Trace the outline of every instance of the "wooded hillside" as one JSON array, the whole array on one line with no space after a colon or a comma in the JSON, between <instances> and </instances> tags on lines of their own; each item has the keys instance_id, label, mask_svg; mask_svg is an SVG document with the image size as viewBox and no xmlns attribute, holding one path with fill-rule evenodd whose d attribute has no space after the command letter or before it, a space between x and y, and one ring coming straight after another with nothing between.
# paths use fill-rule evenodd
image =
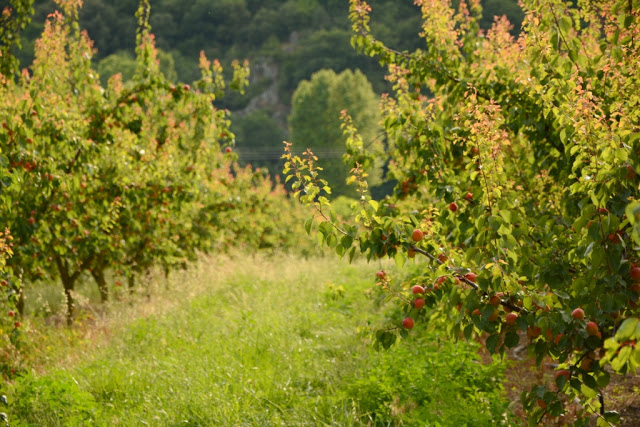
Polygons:
<instances>
[{"instance_id":1,"label":"wooded hillside","mask_svg":"<svg viewBox=\"0 0 640 427\"><path fill-rule=\"evenodd\" d=\"M279 161L282 140L289 137L288 118L291 112L291 97L299 83L321 69L331 69L336 72L359 69L366 75L376 93L389 92L390 87L384 78L386 71L375 59L359 54L350 46L351 24L348 19L348 2L344 0L198 0L187 2L176 0L153 0L150 21L160 52L161 67L168 79L189 83L199 78L198 57L202 49L209 58L218 58L227 69L232 58L249 59L251 66L251 83L245 94L230 94L218 105L234 112L232 122L240 159L255 165L267 166L273 174L282 169ZM80 25L87 30L97 50L94 61L104 83L113 73L122 72L125 78L132 76L134 71L135 12L139 0L85 0L80 11ZM419 36L421 20L418 8L409 0L374 0L372 32L387 45L399 50L411 50L421 47L425 43ZM54 0L35 0L35 17L23 34L23 49L17 54L23 67L31 63L35 41L43 31L45 17L56 8ZM516 0L482 0L484 16L481 26L488 29L496 15L506 15L514 25L514 32L519 31L523 16ZM9 4L9 0L0 0L0 9ZM258 158L254 155L256 146L261 148Z\"/></svg>"}]
</instances>

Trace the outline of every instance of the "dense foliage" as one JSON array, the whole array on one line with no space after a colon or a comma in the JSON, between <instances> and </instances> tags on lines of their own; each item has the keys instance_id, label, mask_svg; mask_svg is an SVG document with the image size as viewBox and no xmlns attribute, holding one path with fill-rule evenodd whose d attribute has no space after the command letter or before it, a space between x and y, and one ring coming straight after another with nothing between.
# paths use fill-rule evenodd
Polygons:
<instances>
[{"instance_id":1,"label":"dense foliage","mask_svg":"<svg viewBox=\"0 0 640 427\"><path fill-rule=\"evenodd\" d=\"M92 65L93 43L78 24L78 1L58 0L60 10L49 17L35 48L35 59L30 69L19 70L10 50L4 50L0 60L0 113L0 248L0 309L0 373L11 378L20 368L25 355L20 353L24 326L24 288L39 282L61 286L65 299L67 324L71 325L76 314L77 284L91 277L98 286L103 303L109 299L110 290L127 283L132 292L137 278L156 266L167 273L196 259L198 254L225 251L231 247L277 251L294 247L303 253L306 249L297 235L276 225L287 218L302 231L297 205L287 199L282 184L272 182L262 171L238 166L232 149L234 137L230 130L229 111L215 107L215 101L224 95L226 87L240 91L247 85L248 63L233 62L231 78L226 82L220 62L200 54L201 78L191 84L174 84L163 74L149 23L150 3L142 0L137 13L138 24L135 69L130 81L124 82L120 74L113 75L105 88ZM30 13L28 0L15 0L16 9L6 9L3 15L25 21ZM19 25L2 29L19 31ZM16 37L2 33L10 41Z\"/></svg>"},{"instance_id":2,"label":"dense foliage","mask_svg":"<svg viewBox=\"0 0 640 427\"><path fill-rule=\"evenodd\" d=\"M351 170L362 198L351 221L340 222L324 194L327 186L312 154L294 156L286 145L286 170L301 201L314 206L322 240L341 256L362 253L369 259L393 257L400 266L413 257L421 268L406 280L398 280L382 271L378 275L379 285L400 302L406 314L375 334L379 346L389 347L416 324L436 317L447 318L452 337L480 337L490 352L501 354L525 341L538 362L549 356L559 364L554 385L541 384L521 395L532 424L565 413L567 403L578 397L582 405L575 423L586 424L590 413L598 417L599 426L616 421L617 414L607 411L602 389L609 383L609 371L634 372L640 365L640 311L639 222L640 114L638 92L640 85L639 17L640 1L614 0L601 1L523 0L525 16L519 38L512 37L508 21L498 18L486 34L478 27L482 14L479 0L461 1L456 9L446 0L421 0L423 49L396 51L376 39L370 31L370 6L362 0L350 0L350 12L354 33L352 45L386 65L395 94L382 97L385 130L389 143L390 175L399 181L393 196L381 201L371 200L361 166ZM362 144L361 138L346 117L347 146ZM351 150L352 161L365 162L368 154Z\"/></svg>"},{"instance_id":3,"label":"dense foliage","mask_svg":"<svg viewBox=\"0 0 640 427\"><path fill-rule=\"evenodd\" d=\"M235 58L248 58L252 64L252 83L243 96L233 92L215 102L217 106L233 111L233 129L239 147L248 147L238 152L240 162L276 169L274 163L282 170L282 163L274 159L281 150L282 136L288 133L287 116L290 112L292 95L301 81L310 79L312 74L322 69L332 69L337 73L347 69L363 71L377 93L390 91L391 87L375 59L357 54L349 45L350 32L348 16L348 2L341 0L205 0L187 2L172 0L154 0L150 21L156 35L156 43L163 73L171 81L191 82L200 78L197 58L202 48L208 57L218 58L225 67ZM97 50L92 60L104 84L112 74L122 72L125 82L135 71L134 14L138 0L84 0L79 16L80 27L87 30ZM421 23L416 7L411 0L374 0L372 32L380 39L397 48L414 49L422 46L423 42L417 35ZM31 63L36 40L43 31L46 16L55 10L54 0L37 0L34 6L36 15L23 34L23 49L15 52L23 65ZM515 0L483 0L484 14L480 24L485 29L490 27L494 15L506 14L513 24L521 22L522 13ZM251 128L256 121L275 131L262 134ZM251 154L254 148L260 148L264 155L257 159ZM260 74L257 64L267 68L268 72ZM0 0L1 10L10 0Z\"/></svg>"},{"instance_id":4,"label":"dense foliage","mask_svg":"<svg viewBox=\"0 0 640 427\"><path fill-rule=\"evenodd\" d=\"M378 101L366 77L359 71L346 70L338 74L330 70L321 70L312 75L312 79L301 82L292 97L292 113L289 120L291 142L295 144L299 143L311 148L315 153L322 153L323 159L320 164L323 168L325 177L335 183L332 189L332 195L346 195L355 196L356 192L352 187L345 184L352 166L341 162L345 149L346 137L341 130L341 114L348 110L356 127L362 130L362 138L368 142L367 146L362 148L372 152L381 152L383 148ZM382 177L382 165L378 162L373 162L366 167L371 185L380 184Z\"/></svg>"}]
</instances>

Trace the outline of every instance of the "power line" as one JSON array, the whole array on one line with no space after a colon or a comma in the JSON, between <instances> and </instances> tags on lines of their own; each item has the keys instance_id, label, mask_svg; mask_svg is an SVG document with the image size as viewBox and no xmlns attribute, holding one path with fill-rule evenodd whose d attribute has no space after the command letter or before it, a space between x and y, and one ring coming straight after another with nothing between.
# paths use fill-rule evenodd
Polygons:
<instances>
[{"instance_id":1,"label":"power line","mask_svg":"<svg viewBox=\"0 0 640 427\"><path fill-rule=\"evenodd\" d=\"M241 160L249 161L262 160L280 160L284 152L284 150L266 147L243 147L237 148L235 150ZM341 159L346 151L335 148L317 148L310 150L320 159ZM302 156L302 152L298 153L294 153L294 155Z\"/></svg>"}]
</instances>

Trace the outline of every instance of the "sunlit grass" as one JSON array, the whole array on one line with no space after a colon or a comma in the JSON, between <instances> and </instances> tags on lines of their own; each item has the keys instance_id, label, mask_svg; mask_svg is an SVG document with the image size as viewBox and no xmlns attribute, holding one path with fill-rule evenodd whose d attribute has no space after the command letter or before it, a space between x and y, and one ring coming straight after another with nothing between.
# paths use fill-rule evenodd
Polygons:
<instances>
[{"instance_id":1,"label":"sunlit grass","mask_svg":"<svg viewBox=\"0 0 640 427\"><path fill-rule=\"evenodd\" d=\"M188 271L173 275L170 284L157 285L149 302L143 298L133 305L114 302L100 320L104 332L69 340L50 352L50 364L40 370L44 375L28 375L17 382L11 397L11 425L212 425L328 425L399 424L418 425L438 421L444 425L480 425L502 419L507 406L499 386L503 365L484 366L478 363L474 346L447 343L434 333L420 330L390 352L376 353L356 332L356 328L378 320L380 309L366 294L378 267L362 263L350 266L333 258L303 260L287 256L271 258L238 256L234 258L207 259Z\"/></svg>"}]
</instances>

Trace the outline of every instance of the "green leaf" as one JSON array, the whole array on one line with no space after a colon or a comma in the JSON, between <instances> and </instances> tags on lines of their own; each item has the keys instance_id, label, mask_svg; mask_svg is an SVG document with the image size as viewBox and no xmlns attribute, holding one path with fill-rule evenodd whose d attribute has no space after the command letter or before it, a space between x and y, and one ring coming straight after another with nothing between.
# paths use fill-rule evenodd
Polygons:
<instances>
[{"instance_id":1,"label":"green leaf","mask_svg":"<svg viewBox=\"0 0 640 427\"><path fill-rule=\"evenodd\" d=\"M630 339L634 334L640 320L640 319L633 317L631 318L627 318L621 325L616 333L615 337L617 341L621 342Z\"/></svg>"},{"instance_id":2,"label":"green leaf","mask_svg":"<svg viewBox=\"0 0 640 427\"><path fill-rule=\"evenodd\" d=\"M505 336L505 338L504 342L505 346L509 348L513 348L517 346L519 343L520 338L518 334L517 333L513 331L509 331Z\"/></svg>"},{"instance_id":3,"label":"green leaf","mask_svg":"<svg viewBox=\"0 0 640 427\"><path fill-rule=\"evenodd\" d=\"M355 255L356 249L356 247L352 247L350 251L349 252L349 261L351 264L353 260Z\"/></svg>"},{"instance_id":4,"label":"green leaf","mask_svg":"<svg viewBox=\"0 0 640 427\"><path fill-rule=\"evenodd\" d=\"M595 390L585 384L583 384L580 388L581 393L585 395L586 397L591 399L596 398L598 394L597 390Z\"/></svg>"},{"instance_id":5,"label":"green leaf","mask_svg":"<svg viewBox=\"0 0 640 427\"><path fill-rule=\"evenodd\" d=\"M388 332L383 332L380 337L379 340L384 349L387 350L394 344L397 338L397 337L394 333Z\"/></svg>"},{"instance_id":6,"label":"green leaf","mask_svg":"<svg viewBox=\"0 0 640 427\"><path fill-rule=\"evenodd\" d=\"M583 376L582 374L582 379L585 385L591 389L596 390L598 389L598 385L596 380L590 375L588 374L584 374Z\"/></svg>"},{"instance_id":7,"label":"green leaf","mask_svg":"<svg viewBox=\"0 0 640 427\"><path fill-rule=\"evenodd\" d=\"M622 348L615 359L611 363L611 367L616 371L621 371L628 361L632 351L632 346L627 346Z\"/></svg>"},{"instance_id":8,"label":"green leaf","mask_svg":"<svg viewBox=\"0 0 640 427\"><path fill-rule=\"evenodd\" d=\"M498 344L499 344L500 336L499 334L493 334L486 339L486 347L488 351L493 355L496 351Z\"/></svg>"},{"instance_id":9,"label":"green leaf","mask_svg":"<svg viewBox=\"0 0 640 427\"><path fill-rule=\"evenodd\" d=\"M606 371L603 370L598 372L595 375L596 382L598 386L598 387L602 388L606 387L609 383L610 379L610 374Z\"/></svg>"},{"instance_id":10,"label":"green leaf","mask_svg":"<svg viewBox=\"0 0 640 427\"><path fill-rule=\"evenodd\" d=\"M618 412L614 411L606 411L604 415L605 420L610 423L614 424L618 424L620 421L620 415Z\"/></svg>"},{"instance_id":11,"label":"green leaf","mask_svg":"<svg viewBox=\"0 0 640 427\"><path fill-rule=\"evenodd\" d=\"M473 324L470 324L466 326L463 331L463 335L468 342L471 338L473 332L473 328L474 328Z\"/></svg>"},{"instance_id":12,"label":"green leaf","mask_svg":"<svg viewBox=\"0 0 640 427\"><path fill-rule=\"evenodd\" d=\"M567 378L563 375L559 375L559 376L555 378L555 381L557 386L559 390L562 390L565 385L567 382Z\"/></svg>"},{"instance_id":13,"label":"green leaf","mask_svg":"<svg viewBox=\"0 0 640 427\"><path fill-rule=\"evenodd\" d=\"M403 252L397 252L394 258L395 263L398 268L402 268L404 265L406 261L406 258Z\"/></svg>"},{"instance_id":14,"label":"green leaf","mask_svg":"<svg viewBox=\"0 0 640 427\"><path fill-rule=\"evenodd\" d=\"M313 222L313 217L306 220L304 226L306 232L310 235Z\"/></svg>"},{"instance_id":15,"label":"green leaf","mask_svg":"<svg viewBox=\"0 0 640 427\"><path fill-rule=\"evenodd\" d=\"M349 249L352 246L353 240L352 236L346 235L342 237L340 241L342 246L344 246L345 249Z\"/></svg>"}]
</instances>

